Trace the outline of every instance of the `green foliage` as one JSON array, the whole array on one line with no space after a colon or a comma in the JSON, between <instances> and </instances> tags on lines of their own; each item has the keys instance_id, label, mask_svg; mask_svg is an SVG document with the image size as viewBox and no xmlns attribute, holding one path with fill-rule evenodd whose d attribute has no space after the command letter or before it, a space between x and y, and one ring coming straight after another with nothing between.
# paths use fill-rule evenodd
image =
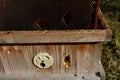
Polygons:
<instances>
[{"instance_id":1,"label":"green foliage","mask_svg":"<svg viewBox=\"0 0 120 80\"><path fill-rule=\"evenodd\" d=\"M101 8L104 15L107 20L109 25L110 25L111 28L113 33L112 40L111 42L107 43L104 44L103 50L102 61L106 74L106 79L109 80L120 80L120 0L101 0Z\"/></svg>"},{"instance_id":2,"label":"green foliage","mask_svg":"<svg viewBox=\"0 0 120 80\"><path fill-rule=\"evenodd\" d=\"M113 40L109 43L105 43L104 45L102 58L102 62L106 73L107 79L108 80L119 80L120 78L120 28L115 28L117 29L112 29L113 31Z\"/></svg>"},{"instance_id":3,"label":"green foliage","mask_svg":"<svg viewBox=\"0 0 120 80\"><path fill-rule=\"evenodd\" d=\"M105 16L110 18L111 20L115 20L120 22L120 0L101 0L101 8Z\"/></svg>"}]
</instances>

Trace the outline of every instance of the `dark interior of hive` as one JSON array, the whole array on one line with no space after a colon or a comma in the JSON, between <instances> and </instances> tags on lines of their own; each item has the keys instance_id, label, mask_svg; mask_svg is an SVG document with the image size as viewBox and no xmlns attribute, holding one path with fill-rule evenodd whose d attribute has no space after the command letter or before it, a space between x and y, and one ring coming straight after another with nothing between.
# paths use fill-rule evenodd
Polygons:
<instances>
[{"instance_id":1,"label":"dark interior of hive","mask_svg":"<svg viewBox=\"0 0 120 80\"><path fill-rule=\"evenodd\" d=\"M76 29L85 29L89 28L93 23L94 25L95 13L95 7L96 7L93 1L96 1L94 0L0 0L0 30L31 30L44 29L51 30Z\"/></svg>"}]
</instances>

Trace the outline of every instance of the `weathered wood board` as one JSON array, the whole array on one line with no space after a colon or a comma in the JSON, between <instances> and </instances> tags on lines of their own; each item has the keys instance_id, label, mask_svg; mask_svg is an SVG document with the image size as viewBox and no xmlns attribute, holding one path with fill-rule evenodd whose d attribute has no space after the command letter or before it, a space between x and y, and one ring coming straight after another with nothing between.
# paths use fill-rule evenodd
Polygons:
<instances>
[{"instance_id":1,"label":"weathered wood board","mask_svg":"<svg viewBox=\"0 0 120 80\"><path fill-rule=\"evenodd\" d=\"M51 77L50 80L56 80L57 78L57 77L61 80L70 80L74 79L77 80L77 78L82 78L82 75L87 75L89 79L89 75L91 75L95 77L93 78L97 78L95 74L95 73L100 72L101 76L105 76L104 73L104 71L101 66L100 60L101 54L102 44L100 43L86 44L86 43L84 44L50 44L32 45L28 45L18 46L14 45L6 46L0 46L0 76L4 78L15 78L17 79L15 80L20 80L16 78L21 78L28 80L24 77L29 77L33 76L31 80L48 80L50 76ZM53 56L54 60L54 62L53 66L47 69L41 69L37 68L33 65L32 60L33 56L41 52L46 52ZM70 55L71 65L69 68L66 68L63 63L64 63L65 54L66 55ZM69 78L65 77L64 75L70 76L72 78ZM63 79L62 78L62 74L64 77ZM54 75L58 74L55 77ZM48 78L44 77L47 76L48 76ZM83 77L87 78L86 76ZM40 77L41 79L38 78Z\"/></svg>"},{"instance_id":2,"label":"weathered wood board","mask_svg":"<svg viewBox=\"0 0 120 80\"><path fill-rule=\"evenodd\" d=\"M15 43L19 44L23 44L38 43L74 43L89 42L99 42L110 41L111 39L111 32L109 28L102 30L51 30L35 31L1 31L0 34L0 44L15 44Z\"/></svg>"}]
</instances>

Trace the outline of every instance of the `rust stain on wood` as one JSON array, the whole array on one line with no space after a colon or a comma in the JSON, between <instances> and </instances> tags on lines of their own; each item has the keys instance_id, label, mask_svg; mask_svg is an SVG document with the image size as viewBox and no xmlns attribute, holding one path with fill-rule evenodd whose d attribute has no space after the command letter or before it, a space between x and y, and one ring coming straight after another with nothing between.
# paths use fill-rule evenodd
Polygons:
<instances>
[{"instance_id":1,"label":"rust stain on wood","mask_svg":"<svg viewBox=\"0 0 120 80\"><path fill-rule=\"evenodd\" d=\"M0 47L0 53L4 52L3 51L3 47L1 45Z\"/></svg>"},{"instance_id":2,"label":"rust stain on wood","mask_svg":"<svg viewBox=\"0 0 120 80\"><path fill-rule=\"evenodd\" d=\"M74 77L74 74L80 74L84 73L85 74L94 73L93 67L96 68L95 64L94 66L94 60L95 62L96 58L100 59L98 53L97 55L98 48L95 49L97 50L96 52L92 52L94 51L93 49L97 44L93 46L93 44L88 44L84 43L84 44L51 44L52 45L48 44L35 45L31 45L9 46L1 46L5 48L3 48L3 53L1 54L0 55L1 64L0 65L4 65L3 66L2 70L5 70L4 74L10 74L12 75L17 74L21 75L34 74L40 74L44 75L53 74L73 74ZM40 69L34 66L32 62L32 57L41 52L46 52L51 55L54 59L54 63L53 63L52 67L51 67L47 69ZM70 64L69 68L66 68L64 65L64 61L65 55L69 55L70 57ZM10 54L7 53L7 50L11 51L10 52ZM101 46L100 44L99 46ZM93 56L94 55L96 56Z\"/></svg>"}]
</instances>

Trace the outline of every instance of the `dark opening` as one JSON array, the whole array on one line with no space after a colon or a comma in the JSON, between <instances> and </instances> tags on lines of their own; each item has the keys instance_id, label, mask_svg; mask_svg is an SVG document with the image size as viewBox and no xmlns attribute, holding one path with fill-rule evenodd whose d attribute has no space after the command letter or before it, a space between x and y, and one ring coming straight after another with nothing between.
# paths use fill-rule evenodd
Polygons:
<instances>
[{"instance_id":1,"label":"dark opening","mask_svg":"<svg viewBox=\"0 0 120 80\"><path fill-rule=\"evenodd\" d=\"M70 55L66 55L64 59L64 64L66 68L69 68L71 66L71 62Z\"/></svg>"},{"instance_id":2,"label":"dark opening","mask_svg":"<svg viewBox=\"0 0 120 80\"><path fill-rule=\"evenodd\" d=\"M40 63L40 65L44 68L46 66L45 63Z\"/></svg>"},{"instance_id":3,"label":"dark opening","mask_svg":"<svg viewBox=\"0 0 120 80\"><path fill-rule=\"evenodd\" d=\"M0 3L0 29L1 31L11 30L56 30L79 29L86 29L90 28L90 27L93 23L93 21L95 17L94 15L95 11L95 6L93 2L94 0L1 0Z\"/></svg>"}]
</instances>

